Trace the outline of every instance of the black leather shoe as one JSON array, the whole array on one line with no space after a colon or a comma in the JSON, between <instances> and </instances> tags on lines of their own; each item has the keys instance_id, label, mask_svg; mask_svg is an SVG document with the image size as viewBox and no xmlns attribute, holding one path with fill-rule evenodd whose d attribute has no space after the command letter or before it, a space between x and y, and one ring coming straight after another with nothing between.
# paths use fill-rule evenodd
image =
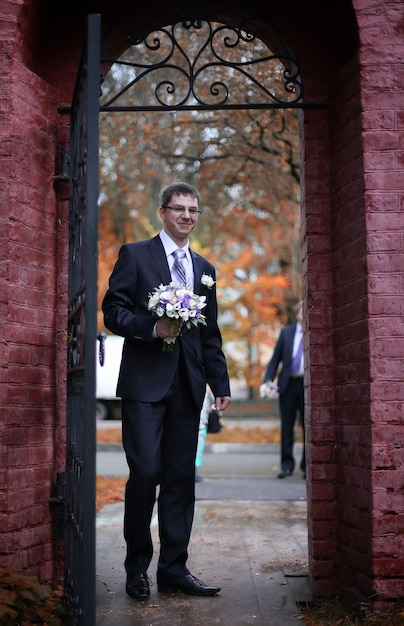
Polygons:
<instances>
[{"instance_id":1,"label":"black leather shoe","mask_svg":"<svg viewBox=\"0 0 404 626\"><path fill-rule=\"evenodd\" d=\"M158 591L162 593L171 593L182 592L188 595L199 596L214 596L222 589L215 586L209 586L190 574L189 574L177 579L162 579L158 580Z\"/></svg>"},{"instance_id":2,"label":"black leather shoe","mask_svg":"<svg viewBox=\"0 0 404 626\"><path fill-rule=\"evenodd\" d=\"M143 572L139 572L139 573L129 576L126 583L126 593L131 597L137 600L148 600L150 597L150 592L149 581L147 575Z\"/></svg>"},{"instance_id":3,"label":"black leather shoe","mask_svg":"<svg viewBox=\"0 0 404 626\"><path fill-rule=\"evenodd\" d=\"M278 474L278 478L281 479L285 478L286 477L291 476L293 473L293 471L289 469L287 470L283 470Z\"/></svg>"}]
</instances>

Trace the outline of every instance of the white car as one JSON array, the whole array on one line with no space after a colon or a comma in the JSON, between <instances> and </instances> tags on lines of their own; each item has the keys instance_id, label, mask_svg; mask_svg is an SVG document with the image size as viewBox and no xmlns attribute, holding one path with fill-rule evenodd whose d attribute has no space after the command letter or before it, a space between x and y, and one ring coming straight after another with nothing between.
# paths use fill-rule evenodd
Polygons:
<instances>
[{"instance_id":1,"label":"white car","mask_svg":"<svg viewBox=\"0 0 404 626\"><path fill-rule=\"evenodd\" d=\"M99 352L100 344L97 340L96 355L96 396L97 402L96 415L97 419L121 419L120 406L120 399L116 397L116 389L122 353L124 338L116 335L105 335L104 348L105 348L104 359L104 364L102 367L99 360Z\"/></svg>"}]
</instances>

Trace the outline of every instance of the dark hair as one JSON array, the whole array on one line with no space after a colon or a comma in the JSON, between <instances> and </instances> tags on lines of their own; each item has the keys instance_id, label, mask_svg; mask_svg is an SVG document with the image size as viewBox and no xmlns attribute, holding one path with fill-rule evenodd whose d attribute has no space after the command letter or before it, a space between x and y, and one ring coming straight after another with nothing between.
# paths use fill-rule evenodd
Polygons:
<instances>
[{"instance_id":1,"label":"dark hair","mask_svg":"<svg viewBox=\"0 0 404 626\"><path fill-rule=\"evenodd\" d=\"M161 206L166 207L169 203L173 195L189 195L197 199L199 207L200 201L200 195L197 189L191 185L187 183L181 182L177 182L171 184L164 189L162 193L161 200Z\"/></svg>"}]
</instances>

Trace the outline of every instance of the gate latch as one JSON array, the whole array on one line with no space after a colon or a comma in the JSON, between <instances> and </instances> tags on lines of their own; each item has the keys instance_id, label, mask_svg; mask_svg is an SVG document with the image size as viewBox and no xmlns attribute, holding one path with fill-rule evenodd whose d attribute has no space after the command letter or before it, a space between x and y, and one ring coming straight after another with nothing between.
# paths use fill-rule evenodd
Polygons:
<instances>
[{"instance_id":1,"label":"gate latch","mask_svg":"<svg viewBox=\"0 0 404 626\"><path fill-rule=\"evenodd\" d=\"M57 505L65 505L65 489L67 480L67 476L65 472L58 472L56 478L56 485L53 486L54 495L49 498L50 504Z\"/></svg>"}]
</instances>

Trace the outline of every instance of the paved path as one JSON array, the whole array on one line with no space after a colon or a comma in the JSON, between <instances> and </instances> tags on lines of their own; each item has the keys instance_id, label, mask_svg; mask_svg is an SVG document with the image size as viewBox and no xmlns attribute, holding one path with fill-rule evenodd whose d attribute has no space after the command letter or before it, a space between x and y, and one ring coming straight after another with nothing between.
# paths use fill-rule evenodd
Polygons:
<instances>
[{"instance_id":1,"label":"paved path","mask_svg":"<svg viewBox=\"0 0 404 626\"><path fill-rule=\"evenodd\" d=\"M206 448L200 473L205 480L196 484L196 500L195 518L189 552L189 568L195 575L208 582L222 587L222 592L213 598L198 598L175 594L159 594L156 588L155 574L158 546L158 524L154 517L152 529L155 547L155 555L148 573L153 583L150 602L137 603L125 595L125 575L123 565L125 548L122 536L123 503L106 506L97 516L97 626L250 626L288 626L302 624L298 606L310 600L311 596L307 578L307 559L306 486L300 472L283 480L278 480L279 446L234 446L214 444ZM97 456L97 473L105 475L127 475L126 461L120 446L100 447ZM301 447L297 446L297 459L300 459Z\"/></svg>"}]
</instances>

